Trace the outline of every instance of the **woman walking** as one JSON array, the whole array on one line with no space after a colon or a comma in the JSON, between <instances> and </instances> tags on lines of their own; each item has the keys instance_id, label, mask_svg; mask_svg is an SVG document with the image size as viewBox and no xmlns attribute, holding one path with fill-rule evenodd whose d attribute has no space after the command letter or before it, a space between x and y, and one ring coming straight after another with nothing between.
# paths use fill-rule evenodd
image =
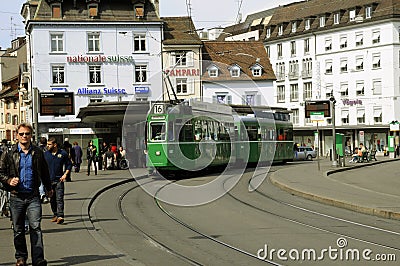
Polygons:
<instances>
[{"instance_id":1,"label":"woman walking","mask_svg":"<svg viewBox=\"0 0 400 266\"><path fill-rule=\"evenodd\" d=\"M78 173L80 172L80 166L82 162L82 150L81 148L76 141L74 142L73 143L74 147L73 148L75 151L75 156L74 163L75 161L74 169L75 167L75 172Z\"/></svg>"}]
</instances>

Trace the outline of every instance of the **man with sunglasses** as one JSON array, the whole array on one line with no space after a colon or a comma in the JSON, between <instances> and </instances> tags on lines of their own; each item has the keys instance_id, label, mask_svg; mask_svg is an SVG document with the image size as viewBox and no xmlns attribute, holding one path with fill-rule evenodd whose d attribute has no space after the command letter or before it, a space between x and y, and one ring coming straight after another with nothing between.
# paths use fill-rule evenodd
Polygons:
<instances>
[{"instance_id":1,"label":"man with sunglasses","mask_svg":"<svg viewBox=\"0 0 400 266\"><path fill-rule=\"evenodd\" d=\"M53 193L51 185L48 167L42 150L38 147L32 144L31 140L33 129L31 125L26 123L22 123L16 127L18 144L13 145L10 151L4 152L0 158L0 182L11 192L10 203L10 207L13 226L14 236L15 258L17 259L16 266L22 266L27 265L28 252L25 235L25 215L29 219L32 265L39 266L47 265L47 261L44 258L44 251L42 231L41 229L42 207L40 199L39 187L42 181L49 197L51 197Z\"/></svg>"}]
</instances>

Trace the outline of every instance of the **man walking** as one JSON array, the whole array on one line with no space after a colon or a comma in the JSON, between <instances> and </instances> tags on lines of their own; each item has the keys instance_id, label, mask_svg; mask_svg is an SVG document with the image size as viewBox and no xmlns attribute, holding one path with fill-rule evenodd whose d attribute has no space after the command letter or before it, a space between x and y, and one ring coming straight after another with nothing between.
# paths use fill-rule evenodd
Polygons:
<instances>
[{"instance_id":1,"label":"man walking","mask_svg":"<svg viewBox=\"0 0 400 266\"><path fill-rule=\"evenodd\" d=\"M68 174L72 168L72 164L66 151L58 149L58 145L56 140L54 137L50 137L47 143L47 150L44 155L48 165L49 169L50 178L52 187L55 192L53 196L50 199L50 203L52 211L54 215L51 221L61 225L64 221L64 192L65 188L64 183L66 180Z\"/></svg>"},{"instance_id":2,"label":"man walking","mask_svg":"<svg viewBox=\"0 0 400 266\"><path fill-rule=\"evenodd\" d=\"M48 166L44 158L44 154L40 148L32 144L31 140L33 129L31 125L26 123L22 123L16 127L18 143L13 146L10 151L4 151L0 159L0 180L7 189L11 192L10 201L10 207L12 219L14 236L15 258L17 259L16 266L22 266L27 265L28 254L25 233L25 217L28 216L30 230L31 252L32 262L34 266L40 266L47 265L47 261L44 258L44 253L43 238L40 224L42 216L42 207L39 196L39 185L43 183L49 197L51 197L53 193L49 176Z\"/></svg>"}]
</instances>

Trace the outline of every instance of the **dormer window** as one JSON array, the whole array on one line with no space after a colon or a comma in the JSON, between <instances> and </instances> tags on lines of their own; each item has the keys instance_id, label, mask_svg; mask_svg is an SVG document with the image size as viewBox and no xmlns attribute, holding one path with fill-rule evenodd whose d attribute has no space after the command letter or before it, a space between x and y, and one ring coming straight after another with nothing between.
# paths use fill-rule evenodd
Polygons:
<instances>
[{"instance_id":1,"label":"dormer window","mask_svg":"<svg viewBox=\"0 0 400 266\"><path fill-rule=\"evenodd\" d=\"M239 77L240 75L240 67L237 65L233 65L235 66L230 67L230 72L232 77Z\"/></svg>"},{"instance_id":2,"label":"dormer window","mask_svg":"<svg viewBox=\"0 0 400 266\"><path fill-rule=\"evenodd\" d=\"M219 73L219 69L214 65L210 67L209 67L207 71L208 71L208 73L209 77L218 77Z\"/></svg>"},{"instance_id":3,"label":"dormer window","mask_svg":"<svg viewBox=\"0 0 400 266\"><path fill-rule=\"evenodd\" d=\"M349 13L349 20L350 22L355 21L356 15L356 10L354 9L352 10L350 10Z\"/></svg>"},{"instance_id":4,"label":"dormer window","mask_svg":"<svg viewBox=\"0 0 400 266\"><path fill-rule=\"evenodd\" d=\"M325 15L322 15L320 18L320 27L325 27L326 19Z\"/></svg>"},{"instance_id":5,"label":"dormer window","mask_svg":"<svg viewBox=\"0 0 400 266\"><path fill-rule=\"evenodd\" d=\"M334 13L334 24L336 25L340 23L340 13L338 12L336 13Z\"/></svg>"},{"instance_id":6,"label":"dormer window","mask_svg":"<svg viewBox=\"0 0 400 266\"><path fill-rule=\"evenodd\" d=\"M90 18L94 18L98 16L98 5L96 4L92 4L88 5L88 13Z\"/></svg>"},{"instance_id":7,"label":"dormer window","mask_svg":"<svg viewBox=\"0 0 400 266\"><path fill-rule=\"evenodd\" d=\"M309 30L310 28L310 23L311 25L310 19L306 19L305 22L305 30Z\"/></svg>"},{"instance_id":8,"label":"dormer window","mask_svg":"<svg viewBox=\"0 0 400 266\"><path fill-rule=\"evenodd\" d=\"M134 9L136 18L143 18L144 16L144 6L142 5L135 5Z\"/></svg>"},{"instance_id":9,"label":"dormer window","mask_svg":"<svg viewBox=\"0 0 400 266\"><path fill-rule=\"evenodd\" d=\"M292 23L292 33L295 33L297 29L297 22L295 21L293 22Z\"/></svg>"},{"instance_id":10,"label":"dormer window","mask_svg":"<svg viewBox=\"0 0 400 266\"><path fill-rule=\"evenodd\" d=\"M372 17L372 8L371 6L367 6L366 8L365 6L365 18L368 19Z\"/></svg>"},{"instance_id":11,"label":"dormer window","mask_svg":"<svg viewBox=\"0 0 400 266\"><path fill-rule=\"evenodd\" d=\"M266 38L270 38L271 34L271 28L267 28L266 34Z\"/></svg>"},{"instance_id":12,"label":"dormer window","mask_svg":"<svg viewBox=\"0 0 400 266\"><path fill-rule=\"evenodd\" d=\"M262 66L258 64L256 64L251 67L252 75L255 77L260 77L262 74Z\"/></svg>"},{"instance_id":13,"label":"dormer window","mask_svg":"<svg viewBox=\"0 0 400 266\"><path fill-rule=\"evenodd\" d=\"M279 25L278 30L278 34L279 36L283 35L283 25Z\"/></svg>"},{"instance_id":14,"label":"dormer window","mask_svg":"<svg viewBox=\"0 0 400 266\"><path fill-rule=\"evenodd\" d=\"M57 3L58 4L52 4L51 6L52 14L52 18L60 19L61 17L61 4Z\"/></svg>"}]
</instances>

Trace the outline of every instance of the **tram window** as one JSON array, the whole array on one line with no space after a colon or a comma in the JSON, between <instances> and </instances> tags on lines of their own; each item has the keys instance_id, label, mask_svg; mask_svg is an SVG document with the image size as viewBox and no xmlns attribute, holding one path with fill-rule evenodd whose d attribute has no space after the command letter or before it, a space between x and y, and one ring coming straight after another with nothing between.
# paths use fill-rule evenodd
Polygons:
<instances>
[{"instance_id":1,"label":"tram window","mask_svg":"<svg viewBox=\"0 0 400 266\"><path fill-rule=\"evenodd\" d=\"M184 124L180 130L179 135L179 141L184 142L189 142L193 141L194 137L193 136L193 127L191 122L188 122Z\"/></svg>"},{"instance_id":2,"label":"tram window","mask_svg":"<svg viewBox=\"0 0 400 266\"><path fill-rule=\"evenodd\" d=\"M161 140L165 140L165 122L154 122L150 124L150 134L151 140L155 140L159 141Z\"/></svg>"},{"instance_id":3,"label":"tram window","mask_svg":"<svg viewBox=\"0 0 400 266\"><path fill-rule=\"evenodd\" d=\"M247 132L249 141L257 141L258 139L258 127L254 126L249 126L245 129L247 129Z\"/></svg>"},{"instance_id":4,"label":"tram window","mask_svg":"<svg viewBox=\"0 0 400 266\"><path fill-rule=\"evenodd\" d=\"M285 137L286 135L286 140L290 140L289 141L293 140L293 133L292 129L285 129L284 132Z\"/></svg>"},{"instance_id":5,"label":"tram window","mask_svg":"<svg viewBox=\"0 0 400 266\"><path fill-rule=\"evenodd\" d=\"M167 136L169 141L173 141L174 139L174 122L172 121L168 123L168 129Z\"/></svg>"}]
</instances>

